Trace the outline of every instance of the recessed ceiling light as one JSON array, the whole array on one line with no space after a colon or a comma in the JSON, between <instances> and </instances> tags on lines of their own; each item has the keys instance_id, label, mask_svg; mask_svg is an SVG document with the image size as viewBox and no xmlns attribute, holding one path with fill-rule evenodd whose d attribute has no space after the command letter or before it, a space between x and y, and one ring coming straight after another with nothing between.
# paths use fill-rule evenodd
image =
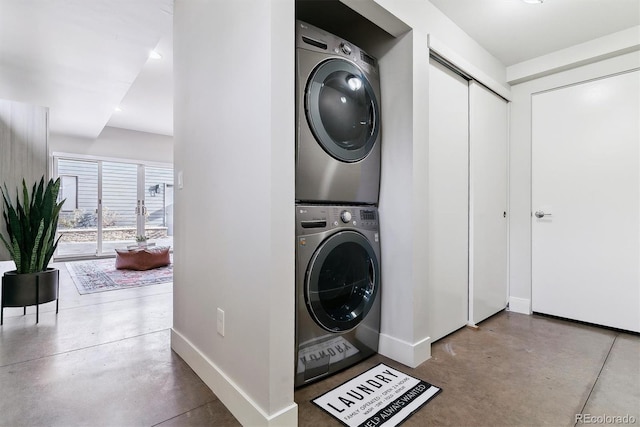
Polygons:
<instances>
[{"instance_id":1,"label":"recessed ceiling light","mask_svg":"<svg viewBox=\"0 0 640 427\"><path fill-rule=\"evenodd\" d=\"M161 59L162 57L162 55L158 52L154 50L152 50L149 54L149 58L152 59Z\"/></svg>"},{"instance_id":2,"label":"recessed ceiling light","mask_svg":"<svg viewBox=\"0 0 640 427\"><path fill-rule=\"evenodd\" d=\"M121 107L115 107L114 110L116 112L121 112L123 111Z\"/></svg>"},{"instance_id":3,"label":"recessed ceiling light","mask_svg":"<svg viewBox=\"0 0 640 427\"><path fill-rule=\"evenodd\" d=\"M542 4L543 2L543 0L521 0L524 2L528 4Z\"/></svg>"}]
</instances>

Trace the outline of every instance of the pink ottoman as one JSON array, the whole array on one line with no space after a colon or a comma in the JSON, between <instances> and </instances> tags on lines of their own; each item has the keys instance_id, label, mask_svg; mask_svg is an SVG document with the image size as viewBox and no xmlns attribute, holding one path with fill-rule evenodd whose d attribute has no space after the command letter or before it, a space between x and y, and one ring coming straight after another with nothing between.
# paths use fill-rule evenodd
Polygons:
<instances>
[{"instance_id":1,"label":"pink ottoman","mask_svg":"<svg viewBox=\"0 0 640 427\"><path fill-rule=\"evenodd\" d=\"M169 247L160 247L156 248L151 248L128 250L122 250L116 249L116 259L115 263L116 269L147 270L168 265L170 264Z\"/></svg>"}]
</instances>

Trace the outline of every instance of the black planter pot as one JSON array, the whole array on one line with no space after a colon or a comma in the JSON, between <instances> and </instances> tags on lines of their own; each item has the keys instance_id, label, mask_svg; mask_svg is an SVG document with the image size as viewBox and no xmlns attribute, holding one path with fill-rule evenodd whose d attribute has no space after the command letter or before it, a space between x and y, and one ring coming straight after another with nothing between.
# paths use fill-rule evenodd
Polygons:
<instances>
[{"instance_id":1,"label":"black planter pot","mask_svg":"<svg viewBox=\"0 0 640 427\"><path fill-rule=\"evenodd\" d=\"M56 313L58 313L59 281L59 270L54 268L49 268L44 271L36 273L17 274L15 270L5 272L2 278L2 286L0 314L0 326L3 322L4 307L23 307L26 314L26 307L36 305L36 324L39 320L39 305L56 300Z\"/></svg>"}]
</instances>

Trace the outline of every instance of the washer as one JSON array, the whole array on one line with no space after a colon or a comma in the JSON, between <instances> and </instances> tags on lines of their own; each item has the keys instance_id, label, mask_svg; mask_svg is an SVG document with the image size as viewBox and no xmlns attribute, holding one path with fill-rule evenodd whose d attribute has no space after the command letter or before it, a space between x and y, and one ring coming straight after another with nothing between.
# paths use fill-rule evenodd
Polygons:
<instances>
[{"instance_id":1,"label":"washer","mask_svg":"<svg viewBox=\"0 0 640 427\"><path fill-rule=\"evenodd\" d=\"M296 200L304 202L370 204L378 204L380 173L380 93L377 60L349 42L303 22L297 20L296 47L296 109L297 133L296 156Z\"/></svg>"},{"instance_id":2,"label":"washer","mask_svg":"<svg viewBox=\"0 0 640 427\"><path fill-rule=\"evenodd\" d=\"M377 353L380 327L380 247L377 209L372 206L338 206L296 205L296 364L295 387L299 386L339 371Z\"/></svg>"}]
</instances>

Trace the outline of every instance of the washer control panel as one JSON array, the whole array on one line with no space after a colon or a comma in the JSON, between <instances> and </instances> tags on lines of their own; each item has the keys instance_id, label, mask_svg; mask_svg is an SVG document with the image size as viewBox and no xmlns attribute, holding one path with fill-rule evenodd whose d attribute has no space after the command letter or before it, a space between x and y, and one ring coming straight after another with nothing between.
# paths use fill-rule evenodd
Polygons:
<instances>
[{"instance_id":1,"label":"washer control panel","mask_svg":"<svg viewBox=\"0 0 640 427\"><path fill-rule=\"evenodd\" d=\"M296 228L297 234L310 234L338 228L354 228L370 230L378 230L378 213L376 207L350 206L329 206L307 205L300 205L296 207Z\"/></svg>"},{"instance_id":2,"label":"washer control panel","mask_svg":"<svg viewBox=\"0 0 640 427\"><path fill-rule=\"evenodd\" d=\"M360 224L365 228L370 229L378 229L377 210L374 208L368 209L366 208L359 208L359 216Z\"/></svg>"},{"instance_id":3,"label":"washer control panel","mask_svg":"<svg viewBox=\"0 0 640 427\"><path fill-rule=\"evenodd\" d=\"M377 212L376 207L360 207L344 206L342 207L335 207L331 208L330 217L330 224L331 228L342 227L354 227L364 229L378 229Z\"/></svg>"}]
</instances>

